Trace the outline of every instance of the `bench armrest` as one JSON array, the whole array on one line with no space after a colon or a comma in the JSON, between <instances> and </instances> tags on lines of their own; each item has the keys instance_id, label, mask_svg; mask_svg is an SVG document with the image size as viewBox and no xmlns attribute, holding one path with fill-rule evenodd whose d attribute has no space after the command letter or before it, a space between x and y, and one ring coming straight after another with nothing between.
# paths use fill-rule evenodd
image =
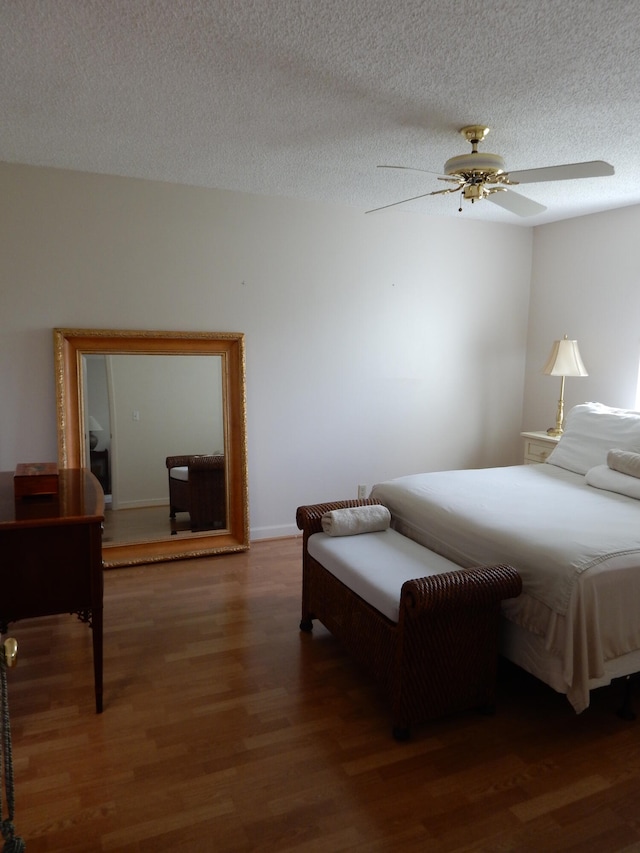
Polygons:
<instances>
[{"instance_id":1,"label":"bench armrest","mask_svg":"<svg viewBox=\"0 0 640 853\"><path fill-rule=\"evenodd\" d=\"M484 607L507 598L518 597L522 588L522 580L516 569L507 565L494 565L458 570L407 581L403 584L401 592L401 607L406 617L415 618L424 613L437 610L442 613L448 608L457 609L461 606Z\"/></svg>"},{"instance_id":2,"label":"bench armrest","mask_svg":"<svg viewBox=\"0 0 640 853\"><path fill-rule=\"evenodd\" d=\"M190 471L224 467L224 461L225 457L222 455L195 455L176 455L167 457L165 464L168 469L175 467L188 467Z\"/></svg>"},{"instance_id":3,"label":"bench armrest","mask_svg":"<svg viewBox=\"0 0 640 853\"><path fill-rule=\"evenodd\" d=\"M221 455L201 455L192 457L188 465L189 472L222 469L224 468L225 461L225 457Z\"/></svg>"},{"instance_id":4,"label":"bench armrest","mask_svg":"<svg viewBox=\"0 0 640 853\"><path fill-rule=\"evenodd\" d=\"M191 458L191 455L174 455L166 458L166 466L169 470L174 467L187 467Z\"/></svg>"},{"instance_id":5,"label":"bench armrest","mask_svg":"<svg viewBox=\"0 0 640 853\"><path fill-rule=\"evenodd\" d=\"M380 501L372 499L354 499L323 503L312 505L299 506L296 513L296 522L299 529L303 531L303 535L305 543L309 536L318 532L322 532L321 518L327 512L334 510L364 506L381 505Z\"/></svg>"}]
</instances>

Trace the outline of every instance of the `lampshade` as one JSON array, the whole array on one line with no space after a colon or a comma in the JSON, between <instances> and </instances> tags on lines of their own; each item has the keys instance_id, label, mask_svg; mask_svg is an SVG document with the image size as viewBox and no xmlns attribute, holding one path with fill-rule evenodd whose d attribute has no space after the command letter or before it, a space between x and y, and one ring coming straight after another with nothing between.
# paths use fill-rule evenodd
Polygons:
<instances>
[{"instance_id":1,"label":"lampshade","mask_svg":"<svg viewBox=\"0 0 640 853\"><path fill-rule=\"evenodd\" d=\"M558 376L589 376L581 358L577 342L576 340L568 340L565 334L564 339L555 341L552 348L550 355L542 371L545 375Z\"/></svg>"},{"instance_id":2,"label":"lampshade","mask_svg":"<svg viewBox=\"0 0 640 853\"><path fill-rule=\"evenodd\" d=\"M89 415L89 431L94 432L103 431L103 429L97 420L91 415Z\"/></svg>"}]
</instances>

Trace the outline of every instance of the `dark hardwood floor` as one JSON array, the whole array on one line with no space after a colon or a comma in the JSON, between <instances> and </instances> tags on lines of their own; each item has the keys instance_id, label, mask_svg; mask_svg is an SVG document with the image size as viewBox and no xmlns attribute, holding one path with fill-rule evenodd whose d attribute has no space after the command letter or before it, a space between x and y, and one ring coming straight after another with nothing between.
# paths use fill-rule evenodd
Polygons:
<instances>
[{"instance_id":1,"label":"dark hardwood floor","mask_svg":"<svg viewBox=\"0 0 640 853\"><path fill-rule=\"evenodd\" d=\"M14 623L9 633L19 640L19 667L8 672L16 788L16 832L26 840L28 853L115 851L142 853L153 851L435 851L640 851L640 723L623 722L614 713L620 702L619 685L597 691L587 712L576 717L565 699L513 667L501 666L498 710L491 718L466 712L416 729L408 743L396 743L391 736L388 710L370 677L348 659L334 639L318 624L310 636L299 633L301 540L254 543L249 553L107 571L105 578L105 710L95 715L89 629L70 615Z\"/></svg>"}]
</instances>

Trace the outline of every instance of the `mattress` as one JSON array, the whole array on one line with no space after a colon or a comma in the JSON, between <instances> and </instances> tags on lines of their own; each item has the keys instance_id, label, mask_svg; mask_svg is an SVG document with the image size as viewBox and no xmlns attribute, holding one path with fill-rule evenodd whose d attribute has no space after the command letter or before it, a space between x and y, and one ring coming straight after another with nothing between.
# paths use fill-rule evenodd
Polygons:
<instances>
[{"instance_id":1,"label":"mattress","mask_svg":"<svg viewBox=\"0 0 640 853\"><path fill-rule=\"evenodd\" d=\"M503 602L503 613L508 620L540 637L546 650L559 660L562 685L576 712L588 707L590 683L603 680L607 662L640 649L640 622L637 603L640 599L640 501L588 485L583 475L546 463L535 465L427 473L398 478L374 486L371 496L390 508L394 529L463 567L508 562L518 570L524 583L521 597Z\"/></svg>"}]
</instances>

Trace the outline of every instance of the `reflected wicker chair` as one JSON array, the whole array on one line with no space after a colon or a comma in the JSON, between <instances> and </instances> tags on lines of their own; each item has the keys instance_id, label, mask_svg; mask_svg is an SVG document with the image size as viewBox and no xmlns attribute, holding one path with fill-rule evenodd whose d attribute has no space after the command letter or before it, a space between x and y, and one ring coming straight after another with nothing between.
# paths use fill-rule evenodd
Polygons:
<instances>
[{"instance_id":1,"label":"reflected wicker chair","mask_svg":"<svg viewBox=\"0 0 640 853\"><path fill-rule=\"evenodd\" d=\"M225 459L223 455L176 455L166 458L169 480L170 518L175 519L177 512L189 512L190 524L192 532L211 529L221 529L226 527L226 504ZM172 468L188 468L188 479L179 479L171 474Z\"/></svg>"}]
</instances>

